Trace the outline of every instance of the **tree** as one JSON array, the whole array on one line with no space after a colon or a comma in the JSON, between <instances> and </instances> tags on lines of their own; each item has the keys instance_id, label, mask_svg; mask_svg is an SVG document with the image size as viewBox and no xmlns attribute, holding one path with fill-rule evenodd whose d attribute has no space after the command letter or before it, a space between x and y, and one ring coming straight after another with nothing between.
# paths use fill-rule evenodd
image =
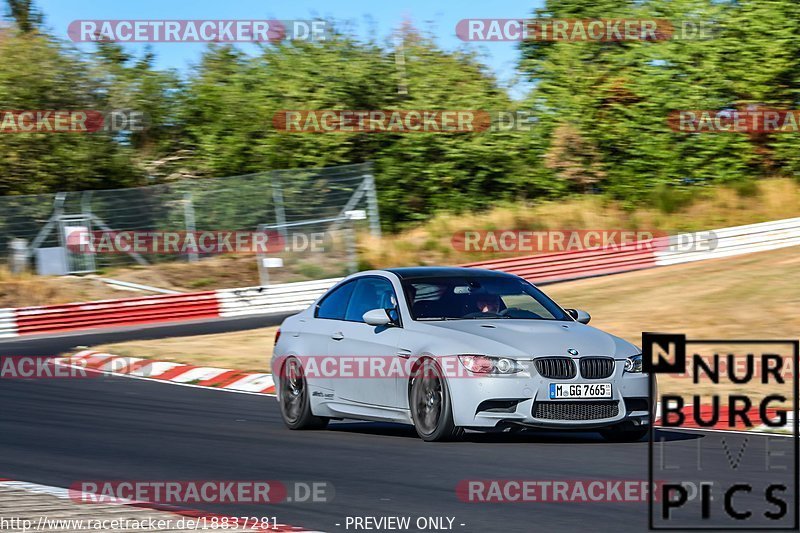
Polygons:
<instances>
[{"instance_id":1,"label":"tree","mask_svg":"<svg viewBox=\"0 0 800 533\"><path fill-rule=\"evenodd\" d=\"M559 178L573 184L580 192L588 192L593 184L600 182L607 173L602 169L599 151L586 137L569 124L561 124L554 131L550 149L545 157L545 166L555 172Z\"/></svg>"},{"instance_id":2,"label":"tree","mask_svg":"<svg viewBox=\"0 0 800 533\"><path fill-rule=\"evenodd\" d=\"M514 193L531 188L521 176L527 172L520 157L526 142L518 132L496 133L285 133L274 130L271 118L283 110L510 110L515 106L473 55L441 51L432 40L406 26L397 49L372 42L362 43L344 34L318 43L294 42L265 46L260 56L251 59L230 47L210 47L185 87L181 121L185 125L187 149L193 154L192 164L199 175L226 175L285 168L306 168L375 161L382 216L391 225L425 218L436 209L467 209L486 206L494 199L514 197ZM398 69L397 54L403 54L404 68Z\"/></svg>"},{"instance_id":3,"label":"tree","mask_svg":"<svg viewBox=\"0 0 800 533\"><path fill-rule=\"evenodd\" d=\"M54 191L120 187L137 184L140 174L132 163L130 150L120 145L108 133L10 133L0 135L0 194L30 194ZM86 64L80 56L61 47L59 43L42 34L8 34L0 42L0 101L6 110L92 110L101 109L95 90L95 86Z\"/></svg>"},{"instance_id":4,"label":"tree","mask_svg":"<svg viewBox=\"0 0 800 533\"><path fill-rule=\"evenodd\" d=\"M790 155L797 136L751 136L736 134L688 134L671 130L666 119L671 111L699 109L718 110L758 105L792 109L796 106L800 19L796 1L754 2L691 0L600 1L589 4L578 0L549 0L537 15L559 18L609 18L668 19L676 30L674 38L652 42L634 41L610 42L524 42L522 68L536 85L527 103L538 112L541 136L551 144L558 141L555 133L560 124L570 124L597 149L607 175L601 185L607 193L627 201L643 201L662 184L710 183L742 180L785 171L798 160ZM704 35L682 35L684 25L706 28Z\"/></svg>"},{"instance_id":5,"label":"tree","mask_svg":"<svg viewBox=\"0 0 800 533\"><path fill-rule=\"evenodd\" d=\"M7 0L9 10L8 14L15 22L19 30L24 33L31 33L37 30L43 22L43 14L33 7L33 0Z\"/></svg>"}]
</instances>

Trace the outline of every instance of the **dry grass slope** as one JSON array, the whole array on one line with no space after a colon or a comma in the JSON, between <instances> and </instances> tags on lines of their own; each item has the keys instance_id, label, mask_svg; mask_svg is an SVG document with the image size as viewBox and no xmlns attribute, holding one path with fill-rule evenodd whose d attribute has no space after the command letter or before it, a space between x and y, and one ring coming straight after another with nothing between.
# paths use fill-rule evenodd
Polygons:
<instances>
[{"instance_id":1,"label":"dry grass slope","mask_svg":"<svg viewBox=\"0 0 800 533\"><path fill-rule=\"evenodd\" d=\"M521 204L503 205L484 212L459 215L445 214L436 216L424 225L395 235L385 236L379 240L364 236L360 248L362 264L376 268L414 264L458 264L484 260L504 256L481 253L465 253L454 249L450 241L455 233L470 230L568 230L593 229L657 230L672 233L703 230L754 223L800 216L800 184L790 179L773 179L761 182L751 196L743 196L733 188L718 188L698 191L692 202L684 208L668 214L656 209L648 208L631 211L623 209L619 203L604 201L601 197L584 196L565 201L546 202L528 206Z\"/></svg>"}]
</instances>

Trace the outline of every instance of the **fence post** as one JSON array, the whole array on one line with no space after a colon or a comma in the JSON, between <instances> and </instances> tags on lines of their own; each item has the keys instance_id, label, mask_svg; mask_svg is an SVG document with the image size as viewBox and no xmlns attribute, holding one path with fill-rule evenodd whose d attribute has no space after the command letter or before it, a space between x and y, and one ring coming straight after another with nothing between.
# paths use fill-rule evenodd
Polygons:
<instances>
[{"instance_id":1,"label":"fence post","mask_svg":"<svg viewBox=\"0 0 800 533\"><path fill-rule=\"evenodd\" d=\"M93 191L84 191L81 195L81 212L84 220L88 223L87 229L91 235L92 227L92 220L93 216L92 211L92 203ZM84 253L82 259L87 270L93 272L97 272L97 259L92 250L88 254ZM70 252L68 248L64 249L70 258Z\"/></svg>"},{"instance_id":2,"label":"fence post","mask_svg":"<svg viewBox=\"0 0 800 533\"><path fill-rule=\"evenodd\" d=\"M192 196L191 192L186 192L183 199L185 223L185 228L187 233L195 233L196 229L195 220L195 214L193 206ZM188 253L188 258L190 262L197 262L199 258L197 250L196 248Z\"/></svg>"},{"instance_id":3,"label":"fence post","mask_svg":"<svg viewBox=\"0 0 800 533\"><path fill-rule=\"evenodd\" d=\"M36 249L38 249L49 235L55 225L63 212L63 206L66 199L66 193L62 192L58 192L55 196L54 201L53 213L44 226L38 233L28 249L26 259L31 257Z\"/></svg>"},{"instance_id":4,"label":"fence post","mask_svg":"<svg viewBox=\"0 0 800 533\"><path fill-rule=\"evenodd\" d=\"M28 244L27 240L18 238L11 238L9 242L9 248L10 252L9 257L9 263L11 274L17 274L27 271L28 267Z\"/></svg>"},{"instance_id":5,"label":"fence post","mask_svg":"<svg viewBox=\"0 0 800 533\"><path fill-rule=\"evenodd\" d=\"M288 239L288 234L286 224L287 222L284 207L284 201L282 187L282 181L280 181L276 172L271 172L271 183L276 222L279 231L284 242Z\"/></svg>"},{"instance_id":6,"label":"fence post","mask_svg":"<svg viewBox=\"0 0 800 533\"><path fill-rule=\"evenodd\" d=\"M358 271L356 243L354 223L352 219L348 218L345 223L345 237L348 273L352 274Z\"/></svg>"},{"instance_id":7,"label":"fence post","mask_svg":"<svg viewBox=\"0 0 800 533\"><path fill-rule=\"evenodd\" d=\"M356 236L355 220L364 220L367 216L364 210L350 210L345 213L345 219L344 223L345 233L345 240L348 269L350 274L357 272L358 268Z\"/></svg>"},{"instance_id":8,"label":"fence post","mask_svg":"<svg viewBox=\"0 0 800 533\"><path fill-rule=\"evenodd\" d=\"M367 208L369 217L370 234L376 237L381 237L380 219L377 196L374 177L371 173L365 174L365 180L367 191Z\"/></svg>"}]
</instances>

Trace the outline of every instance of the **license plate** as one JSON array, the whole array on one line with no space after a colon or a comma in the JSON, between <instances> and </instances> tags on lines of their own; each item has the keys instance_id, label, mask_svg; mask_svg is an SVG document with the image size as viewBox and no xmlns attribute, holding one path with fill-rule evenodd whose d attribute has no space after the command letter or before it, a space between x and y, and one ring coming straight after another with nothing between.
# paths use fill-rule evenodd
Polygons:
<instances>
[{"instance_id":1,"label":"license plate","mask_svg":"<svg viewBox=\"0 0 800 533\"><path fill-rule=\"evenodd\" d=\"M592 399L612 398L612 383L593 383L589 384L583 383L551 383L549 390L549 399L577 399L579 398Z\"/></svg>"}]
</instances>

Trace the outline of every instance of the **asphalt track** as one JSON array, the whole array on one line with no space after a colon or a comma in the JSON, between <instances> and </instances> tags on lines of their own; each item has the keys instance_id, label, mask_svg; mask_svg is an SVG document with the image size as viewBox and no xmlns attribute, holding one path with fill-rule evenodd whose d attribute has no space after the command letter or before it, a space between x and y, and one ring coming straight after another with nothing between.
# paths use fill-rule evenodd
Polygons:
<instances>
[{"instance_id":1,"label":"asphalt track","mask_svg":"<svg viewBox=\"0 0 800 533\"><path fill-rule=\"evenodd\" d=\"M647 529L647 503L466 503L459 500L454 488L465 479L516 479L555 480L602 479L647 480L647 443L609 444L590 433L468 434L463 443L424 443L408 428L399 425L339 422L320 432L291 432L284 427L274 398L174 385L120 377L103 377L95 379L0 380L0 477L64 487L81 480L236 480L323 481L334 485L336 495L331 503L284 503L266 507L243 504L199 506L202 510L240 516L276 516L279 522L326 531L354 531L346 526L348 516L394 516L423 517L453 517L453 531L593 531L642 531ZM737 469L727 467L722 439L735 451L745 437L712 432L661 431L673 459L694 459L700 446L705 450L704 477L728 482L745 480L758 484L777 476L762 465L769 438L756 435L748 436L747 456L762 459L743 462ZM274 323L274 318L243 319L0 343L0 353L7 355L51 355L76 346L132 338L154 337L257 327Z\"/></svg>"}]
</instances>

